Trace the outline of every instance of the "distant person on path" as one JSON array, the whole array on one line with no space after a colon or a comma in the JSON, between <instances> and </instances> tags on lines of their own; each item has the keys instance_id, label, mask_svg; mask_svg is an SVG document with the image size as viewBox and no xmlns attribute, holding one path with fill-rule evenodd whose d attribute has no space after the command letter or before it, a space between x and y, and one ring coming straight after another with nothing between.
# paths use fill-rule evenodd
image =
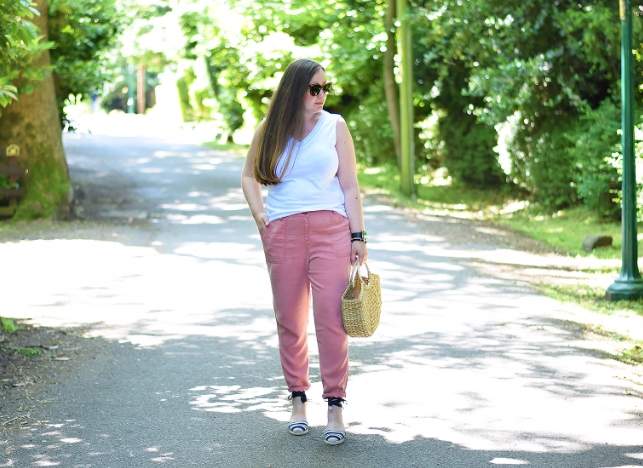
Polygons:
<instances>
[{"instance_id":1,"label":"distant person on path","mask_svg":"<svg viewBox=\"0 0 643 468\"><path fill-rule=\"evenodd\" d=\"M343 443L346 437L342 414L348 378L348 338L342 324L341 297L348 283L351 262L359 259L361 264L367 259L362 204L357 178L354 145L346 123L341 116L328 113L323 108L326 98L332 89L323 67L314 61L303 59L291 63L286 70L273 96L265 119L259 124L248 152L242 176L243 191L261 236L273 292L273 304L277 323L281 363L292 402L292 412L288 429L294 436L308 433L305 391L310 388L307 331L311 289L324 399L328 401L328 421L323 441L331 446ZM264 208L261 185L270 186Z\"/></svg>"}]
</instances>

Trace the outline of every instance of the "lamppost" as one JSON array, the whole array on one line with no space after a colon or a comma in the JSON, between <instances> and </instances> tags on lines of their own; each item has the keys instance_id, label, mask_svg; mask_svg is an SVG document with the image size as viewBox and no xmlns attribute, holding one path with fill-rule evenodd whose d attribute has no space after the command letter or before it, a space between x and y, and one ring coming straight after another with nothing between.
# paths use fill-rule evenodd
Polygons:
<instances>
[{"instance_id":1,"label":"lamppost","mask_svg":"<svg viewBox=\"0 0 643 468\"><path fill-rule=\"evenodd\" d=\"M136 84L135 79L134 72L134 68L133 64L128 64L128 87L127 114L134 114L134 89Z\"/></svg>"},{"instance_id":2,"label":"lamppost","mask_svg":"<svg viewBox=\"0 0 643 468\"><path fill-rule=\"evenodd\" d=\"M634 152L633 70L632 61L632 15L631 0L620 0L620 14L622 29L621 65L622 75L622 152L623 156L622 169L622 266L619 276L606 292L606 299L613 301L637 299L643 296L643 280L639 272L637 263L638 255L636 213L636 186Z\"/></svg>"}]
</instances>

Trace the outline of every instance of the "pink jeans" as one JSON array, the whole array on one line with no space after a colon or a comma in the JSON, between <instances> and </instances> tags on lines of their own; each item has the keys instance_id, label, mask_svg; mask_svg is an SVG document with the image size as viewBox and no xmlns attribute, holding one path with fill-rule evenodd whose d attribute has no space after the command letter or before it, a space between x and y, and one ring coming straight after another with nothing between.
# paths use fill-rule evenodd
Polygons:
<instances>
[{"instance_id":1,"label":"pink jeans","mask_svg":"<svg viewBox=\"0 0 643 468\"><path fill-rule=\"evenodd\" d=\"M341 309L341 297L349 281L351 247L349 222L344 216L332 211L315 211L288 216L271 222L261 235L273 292L273 301L278 331L281 363L289 391L304 391L310 389L307 332L311 287L312 291L314 320L319 351L319 358L324 398L333 397L345 398L348 376L348 337L343 327Z\"/></svg>"}]
</instances>

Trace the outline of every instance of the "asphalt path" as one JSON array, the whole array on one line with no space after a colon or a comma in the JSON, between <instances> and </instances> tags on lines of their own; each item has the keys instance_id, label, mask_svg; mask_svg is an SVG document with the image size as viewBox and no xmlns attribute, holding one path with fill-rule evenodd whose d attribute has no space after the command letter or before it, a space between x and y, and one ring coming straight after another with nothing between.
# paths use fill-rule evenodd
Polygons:
<instances>
[{"instance_id":1,"label":"asphalt path","mask_svg":"<svg viewBox=\"0 0 643 468\"><path fill-rule=\"evenodd\" d=\"M643 466L643 410L637 370L603 356L566 325L569 308L509 279L478 272L466 259L469 252L485 250L491 256L498 247L491 245L459 245L395 209L368 199L365 208L371 269L381 275L384 305L380 328L371 339L351 339L346 444L329 448L322 441L326 410L321 394L314 330L310 329L313 388L309 408L310 434L295 438L286 432L289 404L280 367L270 291L261 242L240 190L241 157L169 136L120 136L82 133L65 137L71 172L81 198L94 198L84 215L109 219L93 234L0 244L0 259L34 258L38 266L35 271L23 262L0 276L4 307L44 325L93 324L91 333L108 343L95 359L76 363L74 378L44 387L33 419L4 444L0 466L120 467L189 466L258 467L480 467L498 465L525 465L550 468Z\"/></svg>"}]
</instances>

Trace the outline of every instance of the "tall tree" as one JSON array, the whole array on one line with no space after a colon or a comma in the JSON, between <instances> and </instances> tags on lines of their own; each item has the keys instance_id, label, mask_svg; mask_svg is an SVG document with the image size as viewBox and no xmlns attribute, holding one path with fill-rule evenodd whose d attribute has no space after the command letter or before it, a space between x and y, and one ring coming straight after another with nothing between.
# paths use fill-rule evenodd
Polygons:
<instances>
[{"instance_id":1,"label":"tall tree","mask_svg":"<svg viewBox=\"0 0 643 468\"><path fill-rule=\"evenodd\" d=\"M385 93L389 118L394 135L394 144L398 168L401 169L400 125L399 96L394 72L395 64L396 37L395 36L394 22L396 15L396 0L388 0L386 9L385 22L385 28L387 37L386 44L386 48L383 59L383 70Z\"/></svg>"},{"instance_id":2,"label":"tall tree","mask_svg":"<svg viewBox=\"0 0 643 468\"><path fill-rule=\"evenodd\" d=\"M31 94L24 93L4 109L0 118L0 146L6 146L13 143L21 147L19 164L28 170L25 182L26 194L19 207L14 219L25 219L39 217L53 217L66 218L69 214L69 208L72 197L69 175L62 142L60 121L52 77L49 73L35 88ZM40 30L43 42L48 41L48 6L46 0L37 0L36 7L39 14L32 20ZM47 69L51 66L49 50L44 50L28 64L35 69ZM16 80L18 90L28 84L30 80L23 75Z\"/></svg>"},{"instance_id":3,"label":"tall tree","mask_svg":"<svg viewBox=\"0 0 643 468\"><path fill-rule=\"evenodd\" d=\"M70 124L63 110L71 96L74 100L79 96L88 96L101 91L104 82L111 78L110 73L115 67L113 61L108 61L105 52L111 49L120 30L124 15L118 14L115 0L48 0L48 37L56 45L51 51L51 60L54 70L53 76L59 112L63 126Z\"/></svg>"},{"instance_id":4,"label":"tall tree","mask_svg":"<svg viewBox=\"0 0 643 468\"><path fill-rule=\"evenodd\" d=\"M413 109L413 67L411 33L406 0L397 0L397 15L400 26L397 33L398 37L398 51L400 58L400 73L401 77L400 92L400 155L401 159L400 174L400 187L402 192L409 197L415 193L414 182L414 152Z\"/></svg>"}]
</instances>

